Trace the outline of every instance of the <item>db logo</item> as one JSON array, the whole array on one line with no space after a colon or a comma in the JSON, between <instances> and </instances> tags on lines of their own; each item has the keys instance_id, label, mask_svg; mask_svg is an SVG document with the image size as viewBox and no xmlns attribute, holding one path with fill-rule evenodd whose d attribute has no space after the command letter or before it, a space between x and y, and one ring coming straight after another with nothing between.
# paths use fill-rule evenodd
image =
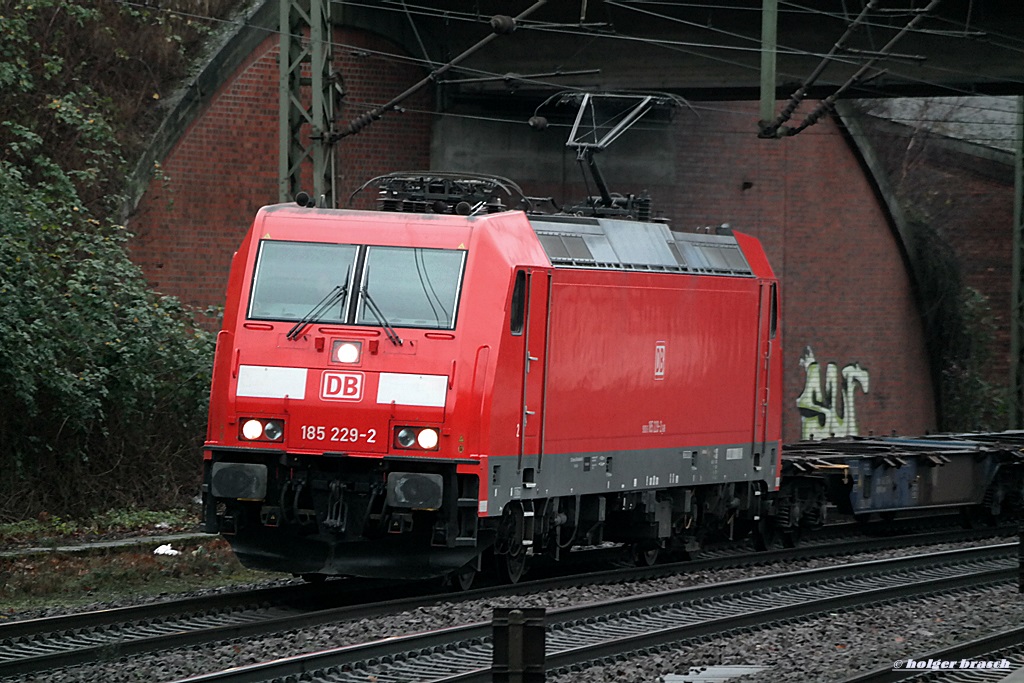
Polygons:
<instances>
[{"instance_id":1,"label":"db logo","mask_svg":"<svg viewBox=\"0 0 1024 683\"><path fill-rule=\"evenodd\" d=\"M320 391L320 398L326 400L360 401L362 397L364 374L360 372L345 373L329 371L325 371L322 376Z\"/></svg>"},{"instance_id":2,"label":"db logo","mask_svg":"<svg viewBox=\"0 0 1024 683\"><path fill-rule=\"evenodd\" d=\"M655 346L654 365L654 380L663 380L665 376L665 369L666 343L663 341L658 341Z\"/></svg>"}]
</instances>

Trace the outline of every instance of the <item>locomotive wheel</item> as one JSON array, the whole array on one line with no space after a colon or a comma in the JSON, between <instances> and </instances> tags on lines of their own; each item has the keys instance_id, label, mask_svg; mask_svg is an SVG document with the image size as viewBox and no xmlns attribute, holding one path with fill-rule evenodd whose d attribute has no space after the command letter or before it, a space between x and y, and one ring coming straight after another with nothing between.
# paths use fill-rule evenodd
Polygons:
<instances>
[{"instance_id":1,"label":"locomotive wheel","mask_svg":"<svg viewBox=\"0 0 1024 683\"><path fill-rule=\"evenodd\" d=\"M660 549L659 546L648 541L633 544L630 549L633 564L638 567L649 567L654 565L657 561Z\"/></svg>"},{"instance_id":2,"label":"locomotive wheel","mask_svg":"<svg viewBox=\"0 0 1024 683\"><path fill-rule=\"evenodd\" d=\"M518 552L495 556L496 566L498 577L500 582L510 584L518 583L524 574L526 569L526 552L524 547L520 546Z\"/></svg>"},{"instance_id":3,"label":"locomotive wheel","mask_svg":"<svg viewBox=\"0 0 1024 683\"><path fill-rule=\"evenodd\" d=\"M503 583L513 584L518 582L525 572L527 551L524 542L525 525L523 509L517 505L509 505L503 514L498 531L498 538L493 551L498 580Z\"/></svg>"},{"instance_id":4,"label":"locomotive wheel","mask_svg":"<svg viewBox=\"0 0 1024 683\"><path fill-rule=\"evenodd\" d=\"M446 578L446 582L454 591L461 592L467 591L471 589L477 574L473 561L460 569L452 572Z\"/></svg>"},{"instance_id":5,"label":"locomotive wheel","mask_svg":"<svg viewBox=\"0 0 1024 683\"><path fill-rule=\"evenodd\" d=\"M786 548L796 548L800 543L802 532L799 527L794 527L784 531L780 534L783 547Z\"/></svg>"}]
</instances>

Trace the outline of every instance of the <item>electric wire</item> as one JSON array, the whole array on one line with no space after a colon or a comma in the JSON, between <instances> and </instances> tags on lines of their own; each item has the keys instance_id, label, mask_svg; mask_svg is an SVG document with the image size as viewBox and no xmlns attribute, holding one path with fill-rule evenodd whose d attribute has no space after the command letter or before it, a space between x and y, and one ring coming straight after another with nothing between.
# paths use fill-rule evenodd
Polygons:
<instances>
[{"instance_id":1,"label":"electric wire","mask_svg":"<svg viewBox=\"0 0 1024 683\"><path fill-rule=\"evenodd\" d=\"M420 35L417 25L408 9L405 0L402 0L403 9L404 9L410 25L424 58L425 62L433 68L436 67L436 63L430 59L429 54Z\"/></svg>"},{"instance_id":2,"label":"electric wire","mask_svg":"<svg viewBox=\"0 0 1024 683\"><path fill-rule=\"evenodd\" d=\"M779 51L780 54L792 55L796 54L804 56L819 56L825 58L831 58L835 63L853 66L860 66L862 61L837 55L834 49L825 55L817 54L792 48L787 48L783 51ZM899 75L906 80L931 87L944 88L960 94L973 94L968 91L932 81L928 81L915 76L904 74L890 67L888 71ZM812 8L806 8L784 0L782 4L802 9L809 14L824 16L841 21L848 21L848 17ZM960 74L969 75L974 78L977 74L967 71L930 66L933 70L954 75ZM672 21L677 19L668 15L651 12L644 12L664 21ZM894 28L887 24L873 24L867 20L859 22L859 24L892 30ZM902 28L901 34L923 32L914 26ZM738 63L734 63L738 66L753 71L759 71L759 66ZM620 6L625 6L621 0L609 0L608 4ZM746 40L760 44L759 38L750 37ZM919 16L919 12L910 13L903 12L904 15ZM691 25L701 26L692 22L681 22ZM729 35L737 35L732 33L721 31ZM884 95L884 91L880 89L879 94ZM899 14L894 12L891 16ZM787 76L783 73L779 75Z\"/></svg>"},{"instance_id":3,"label":"electric wire","mask_svg":"<svg viewBox=\"0 0 1024 683\"><path fill-rule=\"evenodd\" d=\"M665 41L654 39L607 34L598 35L591 32L576 32L561 28L544 28L544 24L524 21L521 28L613 39L627 40L654 45L666 49L676 49L695 56L724 63L755 72L759 70L757 66L682 49L685 45L704 46L720 50L735 49L728 46L709 43L689 43L685 41ZM332 47L348 50L359 55L372 55L381 59L409 64L430 65L424 60L332 41ZM913 83L937 90L947 90L954 94L972 95L976 93L947 84L910 76L890 69L891 72ZM131 0L115 0L120 4L134 7L171 13L198 19L244 25L245 21L213 19L175 10L148 7L143 3ZM841 15L798 5L783 0L783 4L789 4L801 12L843 20ZM976 78L976 72L952 69L940 69L942 73L964 76L968 82ZM469 69L463 66L457 66L458 71L496 77L506 75L477 69ZM565 88L564 84L532 79L530 83L541 86ZM401 11L401 9L383 8L376 5L355 2L348 4L385 11ZM814 57L822 54L797 50L783 53ZM268 34L281 34L278 29L260 28ZM478 19L455 17L459 20L480 23ZM436 9L432 13L420 12L423 16L436 17ZM857 61L848 60L840 62L850 65L857 65ZM878 89L878 96L889 96L885 90ZM758 52L753 48L741 48L747 52ZM1024 54L1024 49L1006 48ZM1024 83L1020 80L1011 80L1012 83ZM446 11L446 19L453 14ZM724 5L712 7L731 8ZM410 13L418 14L413 8Z\"/></svg>"},{"instance_id":4,"label":"electric wire","mask_svg":"<svg viewBox=\"0 0 1024 683\"><path fill-rule=\"evenodd\" d=\"M148 6L144 3L131 0L115 0L119 4L135 8L174 14L194 20L240 27L246 25L246 18L220 19L172 9ZM363 47L332 41L332 46L360 56L367 55L389 62L417 65L430 65L427 61L394 53L374 50ZM842 20L841 15L799 5L785 0L781 4L789 6L788 12L822 15ZM436 116L468 118L500 122L519 122L518 120L489 116L478 116L431 111L426 113ZM971 96L975 93L941 83L915 79L917 83L963 96ZM682 6L693 6L686 3L660 3L649 0L617 0L616 5L631 4ZM523 81L539 87L557 87L563 89L573 89L565 84L551 82L541 79L527 79ZM473 74L497 77L505 75L459 65L459 71ZM364 107L368 110L378 105L346 98L346 106ZM1024 47L1020 48L998 45L989 39L980 42L1024 54ZM744 9L724 4L700 5L701 8L712 7L718 9L733 10ZM281 35L281 30L252 26L251 28L260 30L268 34ZM590 31L580 33L595 39L611 37L606 34L597 35ZM758 68L729 60L720 60L754 71ZM941 16L937 18L946 25L961 26L953 20ZM702 105L694 105L694 110L714 112L718 110ZM1015 37L1002 34L991 34L998 38L1010 41ZM349 3L371 8L383 9L379 6L362 3ZM455 17L455 20L481 22L477 19ZM947 69L946 74L970 73ZM409 6L411 14L416 14L415 6ZM886 96L885 90L878 90L879 96ZM660 47L671 47L666 43L661 43ZM990 110L979 106L980 111ZM641 43L647 39L637 38ZM997 108L990 111L1004 111ZM805 52L809 57L814 54Z\"/></svg>"}]
</instances>

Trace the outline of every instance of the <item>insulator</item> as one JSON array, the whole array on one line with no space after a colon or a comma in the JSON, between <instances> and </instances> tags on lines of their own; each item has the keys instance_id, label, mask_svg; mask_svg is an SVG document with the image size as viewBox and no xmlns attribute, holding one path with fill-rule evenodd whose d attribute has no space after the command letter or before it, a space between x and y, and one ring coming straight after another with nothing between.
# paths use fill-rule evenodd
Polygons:
<instances>
[{"instance_id":1,"label":"insulator","mask_svg":"<svg viewBox=\"0 0 1024 683\"><path fill-rule=\"evenodd\" d=\"M372 122L381 118L380 114L375 109L362 115L351 121L348 127L348 131L351 135L357 133Z\"/></svg>"},{"instance_id":2,"label":"insulator","mask_svg":"<svg viewBox=\"0 0 1024 683\"><path fill-rule=\"evenodd\" d=\"M490 23L493 33L500 35L507 35L512 33L516 28L516 24L514 18L506 15L496 15L491 18Z\"/></svg>"}]
</instances>

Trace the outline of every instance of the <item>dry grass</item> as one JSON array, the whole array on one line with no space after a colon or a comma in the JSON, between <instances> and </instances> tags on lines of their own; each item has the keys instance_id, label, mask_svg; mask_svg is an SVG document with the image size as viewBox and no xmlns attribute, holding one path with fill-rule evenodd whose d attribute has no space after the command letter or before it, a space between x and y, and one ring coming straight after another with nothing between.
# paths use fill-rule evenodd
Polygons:
<instances>
[{"instance_id":1,"label":"dry grass","mask_svg":"<svg viewBox=\"0 0 1024 683\"><path fill-rule=\"evenodd\" d=\"M198 589L279 578L283 575L249 571L243 568L232 553L228 544L219 537L199 537L172 544L177 555L157 555L153 552L159 543L150 542L114 547L94 547L76 552L56 551L62 546L125 538L143 540L154 535L198 531L198 511L112 510L83 520L64 519L44 514L32 519L0 524L0 550L15 551L31 547L47 549L0 560L0 617L24 610L51 607L65 607L109 601L124 602L147 596L193 591Z\"/></svg>"},{"instance_id":2,"label":"dry grass","mask_svg":"<svg viewBox=\"0 0 1024 683\"><path fill-rule=\"evenodd\" d=\"M147 596L194 591L203 588L253 582L282 576L246 570L242 567L222 539L212 537L208 540L195 541L173 545L180 555L154 555L152 545L71 553L63 552L46 552L0 560L0 603L3 607L0 617L29 609L49 607L67 607L109 601L129 601Z\"/></svg>"}]
</instances>

